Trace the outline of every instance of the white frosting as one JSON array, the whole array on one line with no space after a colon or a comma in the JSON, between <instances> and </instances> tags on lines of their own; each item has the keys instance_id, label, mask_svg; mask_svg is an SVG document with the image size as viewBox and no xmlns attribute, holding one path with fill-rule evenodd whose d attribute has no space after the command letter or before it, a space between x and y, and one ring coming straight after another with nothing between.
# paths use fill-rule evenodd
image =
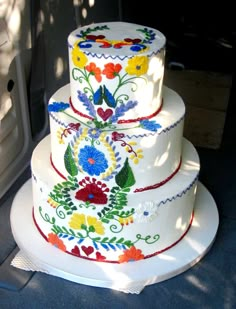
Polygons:
<instances>
[{"instance_id":1,"label":"white frosting","mask_svg":"<svg viewBox=\"0 0 236 309\"><path fill-rule=\"evenodd\" d=\"M182 138L185 107L181 98L172 90L164 87L164 97L163 95L164 104L162 109L158 115L151 119L162 126L156 133L148 130L137 128L137 124L126 124L127 130L120 124L115 128L103 133L104 137L101 135L96 140L100 142L96 146L105 156L108 162L108 166L106 170L98 176L98 179L105 181L109 187L114 187L114 178L107 178L111 172L115 175L118 171L116 167L118 164L122 166L127 156L129 157L129 163L132 168L136 182L134 186L134 190L159 183L163 181L174 173L180 164L182 148ZM59 113L51 112L50 117L51 145L52 159L54 166L65 177L69 176L64 163L64 155L69 144L73 152L75 164L81 170L78 160L78 151L89 143L85 139L88 135L87 130L89 129L81 123L80 130L76 133L73 129L68 133L66 129L70 127L69 124L74 123L79 123L79 117L69 109ZM57 102L68 102L69 92L69 85L66 85L57 91L50 100L50 104ZM130 159L139 148L143 157L135 165L135 160ZM116 131L125 135L117 141L112 142L111 134ZM86 176L86 172L84 171L78 175L79 181ZM128 155L127 150L132 148L134 150ZM85 132L84 140L81 139L82 132ZM59 137L65 132L64 136L61 141ZM125 141L126 146L122 145ZM116 147L112 151L112 147ZM116 152L116 157L113 156Z\"/></svg>"},{"instance_id":2,"label":"white frosting","mask_svg":"<svg viewBox=\"0 0 236 309\"><path fill-rule=\"evenodd\" d=\"M95 261L120 263L149 258L173 246L185 236L191 224L200 166L198 155L193 145L183 138L183 130L185 107L181 97L175 92L163 86L165 47L165 37L157 30L138 25L119 22L95 24L79 28L71 33L68 39L70 74L70 84L59 89L50 99L48 107L50 118L50 134L41 141L35 149L31 159L34 209L33 211L35 223L42 236L50 243L62 250L79 257Z\"/></svg>"},{"instance_id":3,"label":"white frosting","mask_svg":"<svg viewBox=\"0 0 236 309\"><path fill-rule=\"evenodd\" d=\"M122 221L113 220L113 224L107 224L103 223L104 231L103 237L129 240L135 242L135 247L141 250L143 255L147 257L167 248L175 244L184 234L188 229L193 209L194 204L199 166L199 159L196 151L190 142L184 140L183 149L183 161L180 169L176 175L166 184L156 189L147 191L140 193L127 193L128 204L125 208L126 212L134 209L133 215ZM83 240L80 246L79 238L67 235L66 231L70 231L71 227L70 222L73 215L71 214L67 215L67 211L63 209L63 205L58 205L54 209L48 201L49 196L52 191L54 186L60 181L60 178L51 167L49 158L50 154L50 138L49 136L42 140L34 151L32 158L33 188L34 214L37 225L46 238L56 227L65 229L60 234L60 238L69 253L76 246L80 247L80 256L91 259L96 259L96 252L106 257L106 261L118 261L120 255L122 255L124 248L115 246L107 248L102 246L98 241L96 248L91 254L87 255L81 248L86 248L94 246L90 238ZM80 208L80 202L74 197L78 189L68 191L70 202L77 207L73 214L85 214L85 216L98 217L98 212L103 209L103 205L98 205L94 208ZM154 235L158 235L159 239L154 242ZM81 232L83 235L83 230L77 230L75 227L74 232ZM92 233L94 238L101 234ZM139 237L143 238L136 241ZM55 219L54 225L53 218Z\"/></svg>"},{"instance_id":4,"label":"white frosting","mask_svg":"<svg viewBox=\"0 0 236 309\"><path fill-rule=\"evenodd\" d=\"M162 88L164 69L165 49L165 36L157 30L139 25L120 22L113 22L109 23L102 23L79 28L71 33L68 39L69 51L69 55L71 98L75 109L88 116L88 110L81 96L86 97L96 109L101 108L105 111L109 108L113 110L123 104L138 103L135 107L125 112L121 119L125 120L152 115L160 106L162 98ZM111 103L107 103L103 96L112 98ZM97 98L100 103L97 106ZM93 97L96 92L96 99Z\"/></svg>"}]
</instances>

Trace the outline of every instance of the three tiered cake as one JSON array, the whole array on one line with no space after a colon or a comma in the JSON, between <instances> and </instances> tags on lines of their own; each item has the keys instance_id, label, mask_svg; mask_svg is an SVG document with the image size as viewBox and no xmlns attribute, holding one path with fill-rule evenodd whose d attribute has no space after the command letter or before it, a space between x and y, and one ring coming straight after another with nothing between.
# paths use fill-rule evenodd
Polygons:
<instances>
[{"instance_id":1,"label":"three tiered cake","mask_svg":"<svg viewBox=\"0 0 236 309\"><path fill-rule=\"evenodd\" d=\"M31 163L33 187L33 219L38 231L46 241L68 254L84 259L109 263L120 263L151 258L175 246L186 234L191 226L194 214L194 206L200 165L198 155L193 145L183 137L185 106L180 96L163 85L165 53L165 37L157 30L140 25L118 22L94 24L79 28L70 34L68 38L70 73L70 84L59 89L50 99L48 107L50 119L50 135L44 138L34 150Z\"/></svg>"}]
</instances>

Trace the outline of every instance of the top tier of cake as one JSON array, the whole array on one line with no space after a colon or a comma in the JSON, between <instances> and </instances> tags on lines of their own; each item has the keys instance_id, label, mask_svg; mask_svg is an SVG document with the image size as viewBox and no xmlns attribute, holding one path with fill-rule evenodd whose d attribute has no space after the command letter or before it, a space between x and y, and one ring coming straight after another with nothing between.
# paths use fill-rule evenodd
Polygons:
<instances>
[{"instance_id":1,"label":"top tier of cake","mask_svg":"<svg viewBox=\"0 0 236 309\"><path fill-rule=\"evenodd\" d=\"M71 107L80 117L89 119L98 123L128 123L153 118L158 112L162 103L162 87L164 71L165 45L166 39L162 33L154 29L139 25L121 22L112 22L108 23L100 23L79 28L71 33L68 38L69 51Z\"/></svg>"}]
</instances>

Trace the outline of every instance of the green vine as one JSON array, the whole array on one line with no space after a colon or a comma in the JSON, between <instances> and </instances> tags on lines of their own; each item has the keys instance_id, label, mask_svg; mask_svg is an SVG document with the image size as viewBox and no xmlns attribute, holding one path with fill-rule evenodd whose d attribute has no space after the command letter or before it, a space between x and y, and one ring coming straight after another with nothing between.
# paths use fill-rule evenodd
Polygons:
<instances>
[{"instance_id":1,"label":"green vine","mask_svg":"<svg viewBox=\"0 0 236 309\"><path fill-rule=\"evenodd\" d=\"M54 186L54 187L51 193L50 191L49 197L59 205L57 207L62 206L64 210L65 210L67 215L71 215L73 212L77 210L77 208L72 201L72 200L69 193L71 190L75 190L79 187L78 182L76 177L74 177L68 176L68 177L67 181L65 181Z\"/></svg>"},{"instance_id":2,"label":"green vine","mask_svg":"<svg viewBox=\"0 0 236 309\"><path fill-rule=\"evenodd\" d=\"M109 204L102 209L101 212L97 212L99 217L102 222L107 224L112 220L116 219L116 217L123 218L127 218L134 214L135 211L133 207L131 210L125 211L123 209L127 204L127 194L130 190L130 188L124 188L122 189L118 187L114 187L111 189L111 193L109 197Z\"/></svg>"}]
</instances>

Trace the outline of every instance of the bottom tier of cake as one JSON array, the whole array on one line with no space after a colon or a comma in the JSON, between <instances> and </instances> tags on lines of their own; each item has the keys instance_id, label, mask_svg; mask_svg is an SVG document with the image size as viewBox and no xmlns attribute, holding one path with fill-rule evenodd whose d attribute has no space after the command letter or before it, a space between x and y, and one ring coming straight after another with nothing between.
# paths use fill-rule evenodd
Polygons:
<instances>
[{"instance_id":1,"label":"bottom tier of cake","mask_svg":"<svg viewBox=\"0 0 236 309\"><path fill-rule=\"evenodd\" d=\"M44 239L64 252L78 257L96 261L118 263L142 260L156 255L174 246L185 236L189 229L194 215L194 205L197 187L200 164L198 155L192 144L183 138L182 162L178 173L167 182L158 188L141 192L131 192L126 188L113 187L108 193L103 184L92 179L85 179L83 185L74 177L70 176L65 180L52 168L50 160L50 136L46 136L38 145L34 151L31 162L33 183L33 219L38 231ZM78 197L92 186L94 195L97 191L106 195L107 204L94 204L81 202Z\"/></svg>"}]
</instances>

